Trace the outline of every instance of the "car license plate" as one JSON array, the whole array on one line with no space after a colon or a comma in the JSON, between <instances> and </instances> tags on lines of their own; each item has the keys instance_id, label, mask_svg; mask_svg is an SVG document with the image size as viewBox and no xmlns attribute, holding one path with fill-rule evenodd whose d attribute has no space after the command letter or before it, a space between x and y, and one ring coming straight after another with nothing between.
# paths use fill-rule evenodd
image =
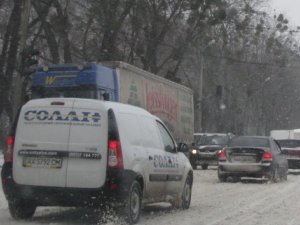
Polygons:
<instances>
[{"instance_id":1,"label":"car license plate","mask_svg":"<svg viewBox=\"0 0 300 225\"><path fill-rule=\"evenodd\" d=\"M200 156L204 158L209 158L214 157L215 154L213 153L200 153Z\"/></svg>"},{"instance_id":2,"label":"car license plate","mask_svg":"<svg viewBox=\"0 0 300 225\"><path fill-rule=\"evenodd\" d=\"M62 166L62 158L58 158L40 157L24 157L23 160L23 167L36 168L61 168Z\"/></svg>"},{"instance_id":3,"label":"car license plate","mask_svg":"<svg viewBox=\"0 0 300 225\"><path fill-rule=\"evenodd\" d=\"M234 162L255 162L255 158L252 156L234 156L233 159Z\"/></svg>"}]
</instances>

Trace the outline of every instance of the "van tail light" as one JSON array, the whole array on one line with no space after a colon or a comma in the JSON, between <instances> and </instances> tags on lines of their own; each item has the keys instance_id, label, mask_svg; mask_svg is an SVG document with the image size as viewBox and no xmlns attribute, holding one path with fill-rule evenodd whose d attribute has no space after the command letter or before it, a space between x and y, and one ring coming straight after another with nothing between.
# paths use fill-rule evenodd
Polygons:
<instances>
[{"instance_id":1,"label":"van tail light","mask_svg":"<svg viewBox=\"0 0 300 225\"><path fill-rule=\"evenodd\" d=\"M268 152L264 152L262 157L262 161L272 161L272 153Z\"/></svg>"},{"instance_id":2,"label":"van tail light","mask_svg":"<svg viewBox=\"0 0 300 225\"><path fill-rule=\"evenodd\" d=\"M226 161L226 154L224 148L223 150L219 150L218 155L219 162L220 161Z\"/></svg>"},{"instance_id":3,"label":"van tail light","mask_svg":"<svg viewBox=\"0 0 300 225\"><path fill-rule=\"evenodd\" d=\"M14 136L8 136L6 140L6 147L4 153L4 162L7 163L12 163L13 161L13 156L14 140Z\"/></svg>"},{"instance_id":4,"label":"van tail light","mask_svg":"<svg viewBox=\"0 0 300 225\"><path fill-rule=\"evenodd\" d=\"M115 140L109 140L108 143L108 168L113 169L115 169L120 170L124 168L123 164L123 160L121 146L119 141Z\"/></svg>"}]
</instances>

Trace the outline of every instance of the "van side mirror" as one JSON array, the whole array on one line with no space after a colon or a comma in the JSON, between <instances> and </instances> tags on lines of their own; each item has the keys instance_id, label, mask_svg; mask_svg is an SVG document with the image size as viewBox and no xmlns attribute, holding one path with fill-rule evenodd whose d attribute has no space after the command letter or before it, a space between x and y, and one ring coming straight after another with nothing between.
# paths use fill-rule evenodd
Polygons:
<instances>
[{"instance_id":1,"label":"van side mirror","mask_svg":"<svg viewBox=\"0 0 300 225\"><path fill-rule=\"evenodd\" d=\"M180 152L188 152L189 150L188 145L184 143L178 143L177 151Z\"/></svg>"}]
</instances>

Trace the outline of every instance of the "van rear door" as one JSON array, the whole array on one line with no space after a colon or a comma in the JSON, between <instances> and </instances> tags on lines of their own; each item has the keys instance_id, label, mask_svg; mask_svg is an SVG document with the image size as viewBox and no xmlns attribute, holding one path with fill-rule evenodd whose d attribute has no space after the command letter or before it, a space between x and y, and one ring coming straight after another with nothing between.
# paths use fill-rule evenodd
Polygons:
<instances>
[{"instance_id":1,"label":"van rear door","mask_svg":"<svg viewBox=\"0 0 300 225\"><path fill-rule=\"evenodd\" d=\"M72 110L74 99L40 99L38 100L32 100L22 107L19 118L16 132L13 161L13 176L16 183L27 185L49 186L60 187L65 187L66 183L66 177L68 161L68 142L70 127L70 116L68 116Z\"/></svg>"},{"instance_id":2,"label":"van rear door","mask_svg":"<svg viewBox=\"0 0 300 225\"><path fill-rule=\"evenodd\" d=\"M106 179L107 157L108 126L108 122L107 120L108 114L103 102L96 100L80 99L76 99L74 103L73 110L77 117L78 121L71 124L69 142L69 155L67 172L66 187L89 188L98 188L104 185Z\"/></svg>"}]
</instances>

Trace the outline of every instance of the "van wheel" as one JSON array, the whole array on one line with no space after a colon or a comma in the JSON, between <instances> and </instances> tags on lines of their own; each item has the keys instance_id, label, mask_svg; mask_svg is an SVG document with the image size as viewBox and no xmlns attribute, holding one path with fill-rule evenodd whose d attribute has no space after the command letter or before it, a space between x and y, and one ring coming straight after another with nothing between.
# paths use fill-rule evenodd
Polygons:
<instances>
[{"instance_id":1,"label":"van wheel","mask_svg":"<svg viewBox=\"0 0 300 225\"><path fill-rule=\"evenodd\" d=\"M127 198L125 201L125 207L123 213L124 216L127 223L132 224L133 224L137 223L140 217L142 202L142 193L140 185L137 181L133 181L133 182L130 188L128 197Z\"/></svg>"},{"instance_id":2,"label":"van wheel","mask_svg":"<svg viewBox=\"0 0 300 225\"><path fill-rule=\"evenodd\" d=\"M31 202L27 202L24 200L14 200L8 202L9 210L10 213L13 218L17 220L22 219L27 219L32 218L33 214L34 215L36 208L36 206Z\"/></svg>"},{"instance_id":3,"label":"van wheel","mask_svg":"<svg viewBox=\"0 0 300 225\"><path fill-rule=\"evenodd\" d=\"M192 187L192 179L191 175L187 175L189 176L187 177L182 191L180 196L178 197L177 201L173 202L172 204L175 208L182 209L188 209L190 206L191 201Z\"/></svg>"}]
</instances>

